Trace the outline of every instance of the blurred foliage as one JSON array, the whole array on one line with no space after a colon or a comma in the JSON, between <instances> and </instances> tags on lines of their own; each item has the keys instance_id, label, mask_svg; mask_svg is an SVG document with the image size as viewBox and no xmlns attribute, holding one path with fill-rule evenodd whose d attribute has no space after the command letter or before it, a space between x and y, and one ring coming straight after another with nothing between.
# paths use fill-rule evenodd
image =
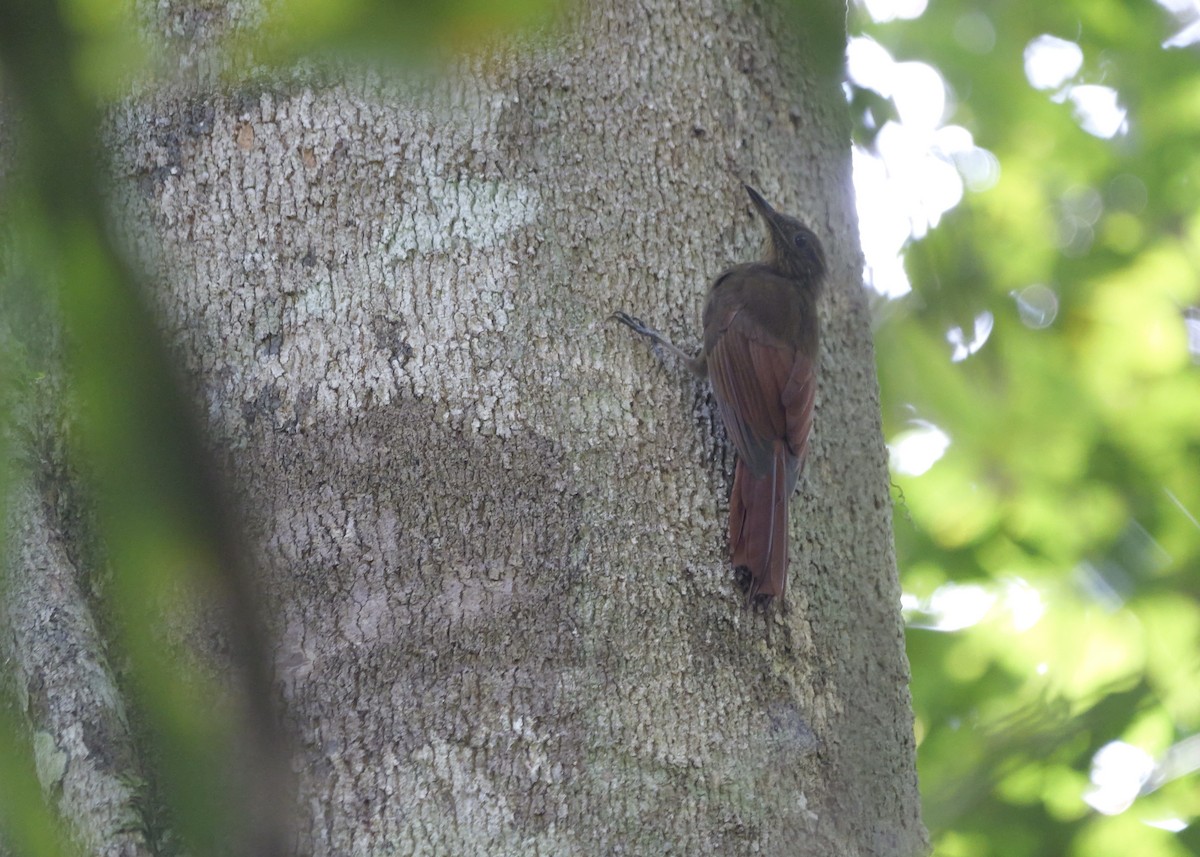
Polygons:
<instances>
[{"instance_id":1,"label":"blurred foliage","mask_svg":"<svg viewBox=\"0 0 1200 857\"><path fill-rule=\"evenodd\" d=\"M45 460L46 436L67 425L66 442L97 514L106 568L88 570L116 620L117 641L149 745L143 761L155 761L153 791L164 795L171 824L190 854L284 853L286 801L273 801L288 763L275 730L265 647L254 611L249 569L194 416L146 306L135 267L118 251L103 197L98 122L106 102L170 69L172 33L157 45L135 19L137 6L111 0L6 0L0 3L0 89L15 120L0 123L0 426L0 488L36 475L25 471L63 465ZM225 65L259 73L316 49L390 53L396 60L427 61L477 47L496 34L550 20L551 0L498 3L464 0L435 4L377 0L287 0L269 3L263 20L236 19L230 6L213 6L204 13ZM20 706L10 682L0 682L0 853L45 855L69 853L52 811L40 801L30 742L17 736ZM200 605L221 607L227 618L221 631L243 685L232 694L176 645L163 644L192 623Z\"/></svg>"},{"instance_id":2,"label":"blurred foliage","mask_svg":"<svg viewBox=\"0 0 1200 857\"><path fill-rule=\"evenodd\" d=\"M1200 365L1200 65L1200 47L1163 45L1189 24L1155 3L1120 0L931 2L917 19L875 23L861 10L851 28L879 42L899 61L918 60L938 68L949 90L945 122L963 126L1000 161L998 182L966 197L924 238L909 244L905 261L913 292L881 303L876 341L888 438L930 422L950 437L944 456L922 475L895 475L904 499L895 520L902 581L910 605L908 635L926 820L940 856L1152 856L1200 853L1200 740ZM1024 73L1026 46L1045 33L1081 47L1082 66L1059 87L1035 90ZM1112 87L1127 112L1125 129L1108 139L1084 131L1068 91L1081 83ZM877 94L860 88L851 95L860 139L867 145L890 113ZM976 352L954 363L948 333L987 313L995 320L988 339ZM1104 765L1128 748L1110 742L1132 744L1134 765Z\"/></svg>"},{"instance_id":3,"label":"blurred foliage","mask_svg":"<svg viewBox=\"0 0 1200 857\"><path fill-rule=\"evenodd\" d=\"M453 0L439 3L403 2L381 2L377 0L290 0L272 5L267 20L241 45L250 47L253 56L277 63L318 52L369 54L407 62L431 59L439 54L471 52L505 34L513 35L553 22L560 3L555 0Z\"/></svg>"},{"instance_id":4,"label":"blurred foliage","mask_svg":"<svg viewBox=\"0 0 1200 857\"><path fill-rule=\"evenodd\" d=\"M18 115L15 144L5 154L15 159L4 197L5 252L0 261L6 307L35 318L52 307L67 335L61 355L40 339L52 325L23 326L7 317L4 351L27 358L9 363L8 385L44 389L36 375L66 376L72 407L71 447L78 455L78 469L89 476L111 573L110 603L119 621L119 643L132 659L131 681L147 728L166 762L160 769L163 786L174 798L175 817L199 853L222 853L240 809L229 806L228 761L233 755L233 718L220 703L228 696L195 670L187 668L165 642L167 625L185 626L197 590L220 589L228 605L245 592L244 568L219 511L223 507L190 411L138 291L135 276L114 245L100 189L96 136L98 113L75 60L88 54L88 43L54 4L33 1L0 5L0 56L6 93ZM16 853L51 853L55 837L41 841L17 835L27 815L5 805L6 835ZM253 602L247 595L231 628L235 647L254 650L258 624L246 618ZM29 769L16 754L0 756L0 779L25 789ZM4 433L12 438L54 435L56 426L17 424ZM59 403L29 403L28 414L54 412ZM26 464L36 461L40 450L19 450ZM265 681L254 698L261 707L270 690ZM270 744L268 731L254 737Z\"/></svg>"}]
</instances>

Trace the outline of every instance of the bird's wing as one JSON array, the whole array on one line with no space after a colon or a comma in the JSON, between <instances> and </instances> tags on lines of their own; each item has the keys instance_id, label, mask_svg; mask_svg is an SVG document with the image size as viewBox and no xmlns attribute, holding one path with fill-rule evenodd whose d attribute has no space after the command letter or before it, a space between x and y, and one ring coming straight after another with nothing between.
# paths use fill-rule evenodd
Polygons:
<instances>
[{"instance_id":1,"label":"bird's wing","mask_svg":"<svg viewBox=\"0 0 1200 857\"><path fill-rule=\"evenodd\" d=\"M776 440L785 440L796 465L788 480L794 484L807 449L808 434L811 428L815 388L813 363L807 356L763 330L762 326L753 322L741 303L730 303L712 323L717 326L715 339L708 356L708 370L726 430L747 467L759 477L771 468Z\"/></svg>"},{"instance_id":2,"label":"bird's wing","mask_svg":"<svg viewBox=\"0 0 1200 857\"><path fill-rule=\"evenodd\" d=\"M788 463L789 492L794 489L807 457L809 438L813 422L813 415L816 387L816 368L811 358L797 350L788 380L783 390L782 399L787 427L787 444L793 458Z\"/></svg>"}]
</instances>

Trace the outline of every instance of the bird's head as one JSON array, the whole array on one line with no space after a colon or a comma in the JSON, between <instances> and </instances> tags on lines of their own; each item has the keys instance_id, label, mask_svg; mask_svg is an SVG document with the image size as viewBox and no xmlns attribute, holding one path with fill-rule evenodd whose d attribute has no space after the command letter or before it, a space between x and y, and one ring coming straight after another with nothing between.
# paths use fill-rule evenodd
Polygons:
<instances>
[{"instance_id":1,"label":"bird's head","mask_svg":"<svg viewBox=\"0 0 1200 857\"><path fill-rule=\"evenodd\" d=\"M797 219L780 213L773 209L757 191L748 185L744 186L751 200L763 220L768 235L765 262L786 275L817 287L821 284L827 271L827 266L823 248L815 233Z\"/></svg>"}]
</instances>

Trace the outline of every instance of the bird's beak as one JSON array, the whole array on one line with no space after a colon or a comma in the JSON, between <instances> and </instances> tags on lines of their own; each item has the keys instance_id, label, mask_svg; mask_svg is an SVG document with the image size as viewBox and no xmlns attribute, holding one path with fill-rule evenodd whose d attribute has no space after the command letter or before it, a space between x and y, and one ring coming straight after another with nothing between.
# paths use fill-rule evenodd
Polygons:
<instances>
[{"instance_id":1,"label":"bird's beak","mask_svg":"<svg viewBox=\"0 0 1200 857\"><path fill-rule=\"evenodd\" d=\"M754 188L744 184L745 189L763 221L770 241L774 244L781 242L786 245L789 241L788 236L784 234L779 215Z\"/></svg>"},{"instance_id":2,"label":"bird's beak","mask_svg":"<svg viewBox=\"0 0 1200 857\"><path fill-rule=\"evenodd\" d=\"M756 209L765 221L769 223L772 221L775 214L774 210L756 190L748 185L744 184L744 187Z\"/></svg>"}]
</instances>

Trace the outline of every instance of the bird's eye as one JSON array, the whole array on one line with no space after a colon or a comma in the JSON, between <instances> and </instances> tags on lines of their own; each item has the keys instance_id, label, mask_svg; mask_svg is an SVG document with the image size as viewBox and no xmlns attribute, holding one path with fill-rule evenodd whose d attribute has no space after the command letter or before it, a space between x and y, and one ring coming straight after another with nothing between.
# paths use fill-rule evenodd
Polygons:
<instances>
[{"instance_id":1,"label":"bird's eye","mask_svg":"<svg viewBox=\"0 0 1200 857\"><path fill-rule=\"evenodd\" d=\"M808 239L806 234L802 232L799 232L794 235L793 242L796 247L803 250L808 244Z\"/></svg>"}]
</instances>

